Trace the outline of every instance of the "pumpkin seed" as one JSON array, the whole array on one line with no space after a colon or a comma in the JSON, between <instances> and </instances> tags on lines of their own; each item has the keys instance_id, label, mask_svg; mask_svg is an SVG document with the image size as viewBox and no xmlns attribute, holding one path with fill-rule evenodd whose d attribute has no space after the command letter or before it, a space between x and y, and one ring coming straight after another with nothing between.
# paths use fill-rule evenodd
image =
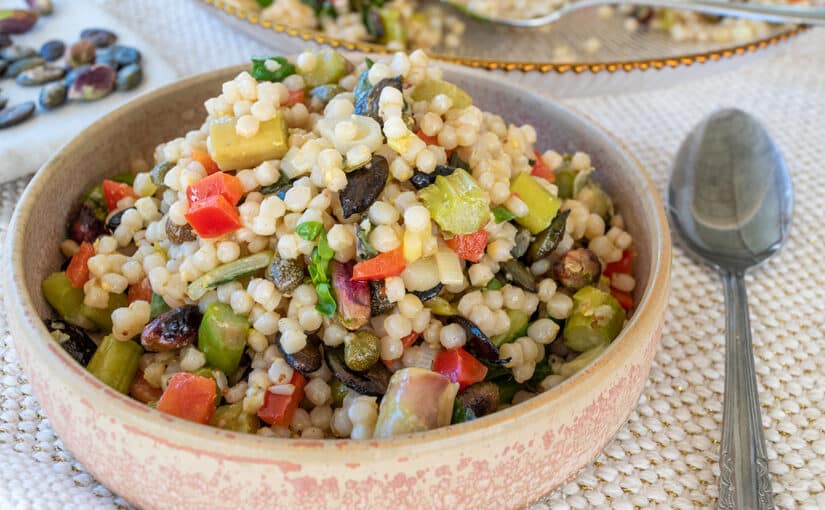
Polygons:
<instances>
[{"instance_id":1,"label":"pumpkin seed","mask_svg":"<svg viewBox=\"0 0 825 510\"><path fill-rule=\"evenodd\" d=\"M66 84L62 82L46 84L41 90L39 98L39 103L41 107L47 110L51 110L63 105L66 101L68 88Z\"/></svg>"},{"instance_id":2,"label":"pumpkin seed","mask_svg":"<svg viewBox=\"0 0 825 510\"><path fill-rule=\"evenodd\" d=\"M32 116L35 110L35 106L34 102L28 101L5 109L0 112L0 129L14 126L23 122Z\"/></svg>"},{"instance_id":3,"label":"pumpkin seed","mask_svg":"<svg viewBox=\"0 0 825 510\"><path fill-rule=\"evenodd\" d=\"M105 48L110 46L116 42L117 36L112 32L108 30L100 28L87 28L82 31L80 35L80 39L91 41L97 48Z\"/></svg>"},{"instance_id":4,"label":"pumpkin seed","mask_svg":"<svg viewBox=\"0 0 825 510\"><path fill-rule=\"evenodd\" d=\"M90 101L98 100L108 95L113 90L115 79L115 71L111 67L104 65L94 65L84 72L79 74L69 88L68 97L73 100Z\"/></svg>"},{"instance_id":5,"label":"pumpkin seed","mask_svg":"<svg viewBox=\"0 0 825 510\"><path fill-rule=\"evenodd\" d=\"M42 45L39 51L39 55L47 61L52 62L57 60L65 53L65 44L59 40L50 40Z\"/></svg>"},{"instance_id":6,"label":"pumpkin seed","mask_svg":"<svg viewBox=\"0 0 825 510\"><path fill-rule=\"evenodd\" d=\"M28 32L35 24L39 16L37 13L29 10L13 9L4 9L0 11L0 33L11 34L20 34Z\"/></svg>"},{"instance_id":7,"label":"pumpkin seed","mask_svg":"<svg viewBox=\"0 0 825 510\"><path fill-rule=\"evenodd\" d=\"M65 55L67 65L71 67L78 67L82 65L94 63L96 58L96 49L94 43L88 40L80 40L67 48Z\"/></svg>"},{"instance_id":8,"label":"pumpkin seed","mask_svg":"<svg viewBox=\"0 0 825 510\"><path fill-rule=\"evenodd\" d=\"M6 69L5 76L9 78L15 78L23 72L33 68L42 66L46 63L44 59L39 57L32 57L15 61Z\"/></svg>"},{"instance_id":9,"label":"pumpkin seed","mask_svg":"<svg viewBox=\"0 0 825 510\"><path fill-rule=\"evenodd\" d=\"M116 81L118 90L123 91L128 91L137 87L141 82L143 77L142 72L142 67L138 64L128 64L117 72L117 77Z\"/></svg>"},{"instance_id":10,"label":"pumpkin seed","mask_svg":"<svg viewBox=\"0 0 825 510\"><path fill-rule=\"evenodd\" d=\"M26 0L26 2L32 10L41 15L49 15L53 13L53 5L52 0Z\"/></svg>"},{"instance_id":11,"label":"pumpkin seed","mask_svg":"<svg viewBox=\"0 0 825 510\"><path fill-rule=\"evenodd\" d=\"M7 47L6 47L0 51L0 58L8 61L11 63L24 59L34 57L38 54L33 48L17 45L12 45Z\"/></svg>"},{"instance_id":12,"label":"pumpkin seed","mask_svg":"<svg viewBox=\"0 0 825 510\"><path fill-rule=\"evenodd\" d=\"M131 47L120 45L114 45L112 48L112 56L115 62L120 66L125 66L131 64L139 63L141 60L141 53L136 49Z\"/></svg>"},{"instance_id":13,"label":"pumpkin seed","mask_svg":"<svg viewBox=\"0 0 825 510\"><path fill-rule=\"evenodd\" d=\"M53 66L40 66L25 71L19 74L16 78L16 82L22 86L36 86L59 80L64 77L66 71L62 68Z\"/></svg>"}]
</instances>

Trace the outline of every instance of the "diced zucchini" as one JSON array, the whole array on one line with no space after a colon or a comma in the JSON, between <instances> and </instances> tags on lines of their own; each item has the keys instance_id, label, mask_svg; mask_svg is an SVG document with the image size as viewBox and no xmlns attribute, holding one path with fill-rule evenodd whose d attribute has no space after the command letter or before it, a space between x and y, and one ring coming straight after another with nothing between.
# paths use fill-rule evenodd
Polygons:
<instances>
[{"instance_id":1,"label":"diced zucchini","mask_svg":"<svg viewBox=\"0 0 825 510\"><path fill-rule=\"evenodd\" d=\"M530 317L524 312L520 310L515 310L507 309L506 312L510 320L510 326L507 332L497 335L491 338L491 341L498 347L506 343L512 342L518 338L526 335L526 333Z\"/></svg>"},{"instance_id":2,"label":"diced zucchini","mask_svg":"<svg viewBox=\"0 0 825 510\"><path fill-rule=\"evenodd\" d=\"M252 274L258 271L266 268L271 264L274 254L272 251L264 251L221 265L203 275L191 283L188 288L187 293L192 300L200 300L210 289Z\"/></svg>"},{"instance_id":3,"label":"diced zucchini","mask_svg":"<svg viewBox=\"0 0 825 510\"><path fill-rule=\"evenodd\" d=\"M625 320L626 313L617 300L610 294L592 286L584 286L573 295L574 306L572 315L566 322L563 333L565 345L571 349L581 353L603 345L608 344L616 338L621 330Z\"/></svg>"},{"instance_id":4,"label":"diced zucchini","mask_svg":"<svg viewBox=\"0 0 825 510\"><path fill-rule=\"evenodd\" d=\"M465 91L453 83L439 80L432 80L428 79L416 85L412 92L411 98L416 101L430 101L438 95L443 94L449 97L452 101L452 107L456 109L465 109L473 104L471 96Z\"/></svg>"},{"instance_id":5,"label":"diced zucchini","mask_svg":"<svg viewBox=\"0 0 825 510\"><path fill-rule=\"evenodd\" d=\"M288 149L288 127L282 111L278 110L272 119L261 123L257 134L248 138L239 135L236 131L236 119L232 118L219 119L211 125L210 130L211 151L210 155L222 170L226 171L252 168L267 160L280 159L285 155Z\"/></svg>"},{"instance_id":6,"label":"diced zucchini","mask_svg":"<svg viewBox=\"0 0 825 510\"><path fill-rule=\"evenodd\" d=\"M113 335L109 335L104 338L87 366L88 371L100 380L120 393L127 394L138 368L140 358L143 353L143 348L137 343L133 341L118 341Z\"/></svg>"},{"instance_id":7,"label":"diced zucchini","mask_svg":"<svg viewBox=\"0 0 825 510\"><path fill-rule=\"evenodd\" d=\"M328 84L336 84L342 77L346 75L347 67L347 61L341 54L334 50L329 48L322 48L315 53L317 59L317 63L310 71L302 72L299 68L299 73L304 78L305 84L309 87L315 87Z\"/></svg>"},{"instance_id":8,"label":"diced zucchini","mask_svg":"<svg viewBox=\"0 0 825 510\"><path fill-rule=\"evenodd\" d=\"M456 169L453 173L447 176L437 176L434 184L428 186L418 191L419 197L429 211L433 220L438 224L441 229L454 234L472 234L481 229L490 219L489 203L483 191L468 172L462 169Z\"/></svg>"},{"instance_id":9,"label":"diced zucchini","mask_svg":"<svg viewBox=\"0 0 825 510\"><path fill-rule=\"evenodd\" d=\"M237 432L255 434L260 427L260 421L256 415L244 412L242 402L218 407L215 411L210 421L210 425L220 428Z\"/></svg>"},{"instance_id":10,"label":"diced zucchini","mask_svg":"<svg viewBox=\"0 0 825 510\"><path fill-rule=\"evenodd\" d=\"M559 198L552 195L528 173L521 173L511 182L511 192L517 195L528 206L528 214L514 219L517 223L529 229L532 234L537 234L548 227L557 213L561 205Z\"/></svg>"},{"instance_id":11,"label":"diced zucchini","mask_svg":"<svg viewBox=\"0 0 825 510\"><path fill-rule=\"evenodd\" d=\"M204 314L198 333L198 349L204 353L208 365L222 371L227 375L233 374L237 368L246 346L249 329L249 323L245 317L235 314L230 306L224 303L214 302L209 305Z\"/></svg>"}]
</instances>

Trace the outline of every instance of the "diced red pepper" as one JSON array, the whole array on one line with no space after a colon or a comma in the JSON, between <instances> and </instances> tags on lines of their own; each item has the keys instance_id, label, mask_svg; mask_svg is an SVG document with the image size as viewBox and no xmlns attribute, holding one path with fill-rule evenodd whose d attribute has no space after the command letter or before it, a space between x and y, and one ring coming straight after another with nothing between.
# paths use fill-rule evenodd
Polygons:
<instances>
[{"instance_id":1,"label":"diced red pepper","mask_svg":"<svg viewBox=\"0 0 825 510\"><path fill-rule=\"evenodd\" d=\"M185 372L180 372L175 374L169 379L167 387L157 402L157 410L194 422L208 424L215 410L216 381L212 379Z\"/></svg>"},{"instance_id":2,"label":"diced red pepper","mask_svg":"<svg viewBox=\"0 0 825 510\"><path fill-rule=\"evenodd\" d=\"M412 332L412 333L402 338L401 341L405 349L410 347L415 344L421 334L417 332Z\"/></svg>"},{"instance_id":3,"label":"diced red pepper","mask_svg":"<svg viewBox=\"0 0 825 510\"><path fill-rule=\"evenodd\" d=\"M118 202L124 198L129 197L137 198L137 196L133 189L129 184L118 182L112 180L104 179L102 183L102 187L108 211L111 212L117 209Z\"/></svg>"},{"instance_id":4,"label":"diced red pepper","mask_svg":"<svg viewBox=\"0 0 825 510\"><path fill-rule=\"evenodd\" d=\"M445 376L454 382L459 383L459 392L471 385L484 380L488 370L486 366L461 347L441 351L436 358L433 365L433 370Z\"/></svg>"},{"instance_id":5,"label":"diced red pepper","mask_svg":"<svg viewBox=\"0 0 825 510\"><path fill-rule=\"evenodd\" d=\"M216 172L197 182L189 186L186 190L187 198L190 206L197 202L213 196L222 195L233 207L237 204L244 192L244 187L240 180L233 175L222 172Z\"/></svg>"},{"instance_id":6,"label":"diced red pepper","mask_svg":"<svg viewBox=\"0 0 825 510\"><path fill-rule=\"evenodd\" d=\"M192 205L185 216L187 221L201 237L206 238L217 237L234 231L241 227L242 223L237 208L233 205L222 195L217 195L200 200Z\"/></svg>"},{"instance_id":7,"label":"diced red pepper","mask_svg":"<svg viewBox=\"0 0 825 510\"><path fill-rule=\"evenodd\" d=\"M633 268L633 259L636 254L632 251L628 249L623 251L622 258L618 261L607 264L603 272L604 275L609 277L615 273L621 273L632 274Z\"/></svg>"},{"instance_id":8,"label":"diced red pepper","mask_svg":"<svg viewBox=\"0 0 825 510\"><path fill-rule=\"evenodd\" d=\"M132 302L142 300L151 303L153 291L148 277L146 277L136 284L129 287L127 298L128 303L131 304Z\"/></svg>"},{"instance_id":9,"label":"diced red pepper","mask_svg":"<svg viewBox=\"0 0 825 510\"><path fill-rule=\"evenodd\" d=\"M480 230L474 233L462 235L457 235L445 242L461 259L473 262L478 262L483 256L486 248L488 233L484 230Z\"/></svg>"},{"instance_id":10,"label":"diced red pepper","mask_svg":"<svg viewBox=\"0 0 825 510\"><path fill-rule=\"evenodd\" d=\"M90 273L88 267L88 260L96 254L93 245L88 242L83 242L80 246L78 252L74 254L66 270L66 274L71 282L72 287L77 288L82 288L89 278Z\"/></svg>"},{"instance_id":11,"label":"diced red pepper","mask_svg":"<svg viewBox=\"0 0 825 510\"><path fill-rule=\"evenodd\" d=\"M634 303L632 296L629 293L613 288L610 289L611 294L619 303L624 309L629 311L633 307Z\"/></svg>"},{"instance_id":12,"label":"diced red pepper","mask_svg":"<svg viewBox=\"0 0 825 510\"><path fill-rule=\"evenodd\" d=\"M389 252L382 253L370 259L357 263L353 268L353 273L352 280L357 281L377 280L400 275L406 267L407 262L403 254L402 247Z\"/></svg>"},{"instance_id":13,"label":"diced red pepper","mask_svg":"<svg viewBox=\"0 0 825 510\"><path fill-rule=\"evenodd\" d=\"M555 183L555 174L544 162L542 156L538 151L539 150L534 150L535 158L535 162L532 168L531 175L538 177L544 178L551 183Z\"/></svg>"},{"instance_id":14,"label":"diced red pepper","mask_svg":"<svg viewBox=\"0 0 825 510\"><path fill-rule=\"evenodd\" d=\"M211 158L208 152L195 149L193 149L191 153L192 158L197 161L203 166L209 176L210 175L220 171L220 169L216 162Z\"/></svg>"},{"instance_id":15,"label":"diced red pepper","mask_svg":"<svg viewBox=\"0 0 825 510\"><path fill-rule=\"evenodd\" d=\"M295 91L289 91L287 99L285 106L293 106L297 104L305 102L305 91L303 89Z\"/></svg>"},{"instance_id":16,"label":"diced red pepper","mask_svg":"<svg viewBox=\"0 0 825 510\"><path fill-rule=\"evenodd\" d=\"M260 419L271 425L278 425L284 427L288 427L300 402L303 398L304 394L304 388L307 382L305 377L295 370L290 382L294 387L294 392L290 395L280 395L267 391L264 398L264 402L257 414Z\"/></svg>"},{"instance_id":17,"label":"diced red pepper","mask_svg":"<svg viewBox=\"0 0 825 510\"><path fill-rule=\"evenodd\" d=\"M423 133L423 131L419 129L416 134L418 137L428 145L439 145L438 142L438 137L436 136L429 136Z\"/></svg>"}]
</instances>

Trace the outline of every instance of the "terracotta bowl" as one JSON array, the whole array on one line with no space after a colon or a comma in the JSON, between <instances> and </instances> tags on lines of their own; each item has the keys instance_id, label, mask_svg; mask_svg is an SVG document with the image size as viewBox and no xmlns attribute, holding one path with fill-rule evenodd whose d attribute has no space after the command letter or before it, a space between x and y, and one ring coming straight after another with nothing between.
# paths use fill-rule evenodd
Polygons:
<instances>
[{"instance_id":1,"label":"terracotta bowl","mask_svg":"<svg viewBox=\"0 0 825 510\"><path fill-rule=\"evenodd\" d=\"M52 315L40 292L41 280L60 266L59 241L64 238L68 213L82 192L108 175L124 170L135 156L150 156L155 145L199 126L205 115L203 101L219 92L221 84L240 70L236 67L190 78L139 98L96 122L59 151L31 181L15 212L9 231L6 263L12 268L3 272L6 305L18 355L38 399L66 447L107 487L141 509L273 508L415 508L520 508L562 484L599 452L623 424L640 396L660 337L669 291L671 244L662 204L649 177L620 143L584 117L528 91L468 70L450 70L446 76L468 90L481 108L503 115L508 122L534 124L540 137L538 146L564 151L585 150L592 155L600 180L617 204L635 240L638 308L621 334L600 358L558 387L524 403L468 423L387 440L285 440L233 433L191 423L160 413L104 386L72 359L50 337L40 318Z\"/></svg>"}]
</instances>

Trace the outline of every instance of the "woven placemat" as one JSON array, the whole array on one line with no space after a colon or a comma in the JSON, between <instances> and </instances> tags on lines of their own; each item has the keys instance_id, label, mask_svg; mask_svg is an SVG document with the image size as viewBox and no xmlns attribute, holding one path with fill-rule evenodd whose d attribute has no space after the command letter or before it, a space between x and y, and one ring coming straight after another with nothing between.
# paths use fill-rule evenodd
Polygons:
<instances>
[{"instance_id":1,"label":"woven placemat","mask_svg":"<svg viewBox=\"0 0 825 510\"><path fill-rule=\"evenodd\" d=\"M666 90L621 96L583 99L567 102L596 119L624 141L649 170L661 193L666 185L670 163L683 136L705 115L720 107L738 106L762 119L781 147L793 174L797 202L791 238L783 252L747 277L761 401L775 498L778 508L825 509L825 277L823 273L825 169L825 30L812 30L765 59L737 71ZM630 419L604 451L572 481L533 505L532 510L563 509L708 508L716 502L724 365L724 309L720 283L712 271L691 261L678 247L674 253L671 304L660 347L644 393ZM0 508L108 509L129 506L94 480L63 446L50 427L16 361L5 317L0 314ZM183 74L236 63L264 48L226 28L186 0L120 2L100 0L100 5L148 32L156 47L167 48ZM4 238L11 212L27 181L23 179L0 185L0 237Z\"/></svg>"}]
</instances>

